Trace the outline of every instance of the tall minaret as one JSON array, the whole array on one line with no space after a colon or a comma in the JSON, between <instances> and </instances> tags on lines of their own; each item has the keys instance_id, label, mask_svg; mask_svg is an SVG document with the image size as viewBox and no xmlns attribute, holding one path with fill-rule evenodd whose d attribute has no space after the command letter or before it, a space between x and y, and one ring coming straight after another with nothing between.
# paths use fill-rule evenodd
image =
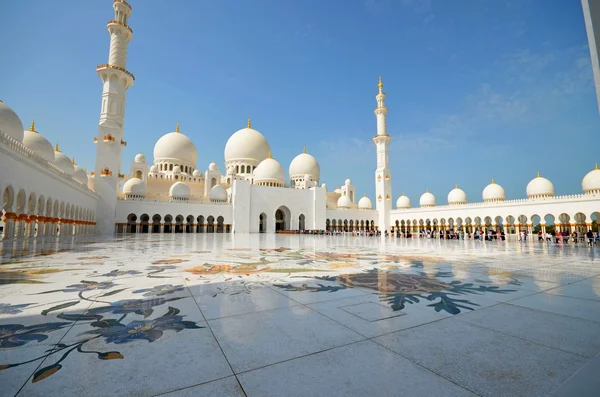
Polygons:
<instances>
[{"instance_id":1,"label":"tall minaret","mask_svg":"<svg viewBox=\"0 0 600 397\"><path fill-rule=\"evenodd\" d=\"M384 103L386 96L383 90L383 83L380 75L378 86L378 94L376 95L377 107L374 112L377 119L377 135L372 138L376 145L377 151L377 167L375 176L376 180L376 206L378 213L378 226L382 233L386 230L390 231L390 212L392 203L391 180L391 173L388 164L388 147L391 137L386 131L386 120L387 108Z\"/></svg>"},{"instance_id":2,"label":"tall minaret","mask_svg":"<svg viewBox=\"0 0 600 397\"><path fill-rule=\"evenodd\" d=\"M97 66L97 72L103 84L101 107L98 135L94 140L97 146L94 182L94 189L100 196L96 215L97 219L96 232L101 233L113 233L114 229L117 195L121 163L122 150L126 143L123 139L124 116L127 90L134 82L134 76L126 68L128 43L133 38L133 31L128 25L128 19L131 14L131 6L124 0L114 0L113 7L115 14L114 19L108 22L107 27L110 37L110 46L108 63Z\"/></svg>"}]
</instances>

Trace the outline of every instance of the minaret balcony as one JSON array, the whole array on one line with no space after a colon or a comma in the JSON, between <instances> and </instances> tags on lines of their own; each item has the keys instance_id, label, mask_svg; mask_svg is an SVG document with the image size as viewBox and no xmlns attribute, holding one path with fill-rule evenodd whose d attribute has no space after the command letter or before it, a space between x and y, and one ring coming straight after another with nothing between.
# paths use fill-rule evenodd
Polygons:
<instances>
[{"instance_id":1,"label":"minaret balcony","mask_svg":"<svg viewBox=\"0 0 600 397\"><path fill-rule=\"evenodd\" d=\"M108 22L107 25L116 24L124 27L127 29L133 34L133 32L132 28L128 25L120 21L116 20L112 20Z\"/></svg>"},{"instance_id":2,"label":"minaret balcony","mask_svg":"<svg viewBox=\"0 0 600 397\"><path fill-rule=\"evenodd\" d=\"M133 74L125 69L125 68L115 65L107 64L102 64L97 66L97 71L99 71L105 69L111 69L118 70L125 73L134 80L135 80L135 78Z\"/></svg>"}]
</instances>

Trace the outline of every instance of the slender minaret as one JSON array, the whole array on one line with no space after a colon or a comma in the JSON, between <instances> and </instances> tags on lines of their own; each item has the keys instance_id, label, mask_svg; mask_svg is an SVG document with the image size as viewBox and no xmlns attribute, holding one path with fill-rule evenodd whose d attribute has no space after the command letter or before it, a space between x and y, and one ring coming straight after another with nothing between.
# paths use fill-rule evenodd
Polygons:
<instances>
[{"instance_id":1,"label":"slender minaret","mask_svg":"<svg viewBox=\"0 0 600 397\"><path fill-rule=\"evenodd\" d=\"M378 226L382 233L386 230L390 231L390 212L392 203L391 180L391 173L388 164L388 147L391 137L386 131L386 120L387 108L384 103L386 95L383 91L383 83L380 75L378 86L378 94L376 95L377 107L374 112L377 119L377 135L372 138L376 145L377 151L377 167L375 176L376 180L376 208L378 212Z\"/></svg>"},{"instance_id":2,"label":"slender minaret","mask_svg":"<svg viewBox=\"0 0 600 397\"><path fill-rule=\"evenodd\" d=\"M97 219L96 232L101 233L114 233L115 214L121 163L122 150L126 143L124 139L124 115L127 89L133 85L135 76L126 69L128 43L133 37L133 31L128 25L128 19L131 14L131 6L124 0L114 0L113 7L115 14L114 19L108 22L107 27L110 37L110 46L108 63L97 66L97 72L103 84L101 107L98 135L94 140L97 146L94 182L94 189L100 197L96 214Z\"/></svg>"}]
</instances>

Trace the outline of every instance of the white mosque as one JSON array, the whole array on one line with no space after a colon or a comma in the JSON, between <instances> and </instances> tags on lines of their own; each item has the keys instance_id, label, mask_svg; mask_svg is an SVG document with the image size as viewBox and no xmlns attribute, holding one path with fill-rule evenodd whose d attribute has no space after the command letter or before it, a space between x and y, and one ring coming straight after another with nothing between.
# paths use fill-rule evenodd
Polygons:
<instances>
[{"instance_id":1,"label":"white mosque","mask_svg":"<svg viewBox=\"0 0 600 397\"><path fill-rule=\"evenodd\" d=\"M125 0L113 0L115 16L107 25L110 36L109 62L96 67L103 86L98 134L94 139L97 149L95 169L89 173L44 137L34 124L26 131L18 115L7 104L0 102L0 190L4 199L0 212L3 239L69 235L87 233L269 233L302 230L391 230L416 233L426 229L471 231L474 227L517 233L524 228L530 232L537 223L543 228L551 221L558 230L588 230L600 214L600 170L597 166L584 177L582 183L583 193L555 197L553 183L538 174L526 187L526 198L507 200L502 186L492 181L482 191L482 201L469 203L465 192L457 186L449 192L446 205L438 205L433 193L426 191L420 198L418 207L413 207L409 198L402 193L393 210L392 173L388 166L388 147L391 137L386 131L386 97L380 77L376 99L376 134L373 138L376 147L377 159L374 180L376 186L375 209L369 197L357 198L355 187L349 178L332 192L320 180L319 162L304 149L289 165L287 179L284 167L274 157L266 136L253 128L249 118L246 127L232 134L225 146L223 167L211 162L205 171L199 170L196 146L179 126L156 141L151 163L142 152L134 157L127 175L121 173L124 127L126 92L134 84L134 75L127 70L127 48L134 34L128 23L132 8Z\"/></svg>"}]
</instances>

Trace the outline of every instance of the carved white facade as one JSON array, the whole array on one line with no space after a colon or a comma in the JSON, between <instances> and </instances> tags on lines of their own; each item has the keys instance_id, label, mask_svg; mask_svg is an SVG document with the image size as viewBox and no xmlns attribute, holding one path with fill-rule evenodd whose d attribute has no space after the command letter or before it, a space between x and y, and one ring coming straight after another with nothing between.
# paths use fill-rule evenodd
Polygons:
<instances>
[{"instance_id":1,"label":"carved white facade","mask_svg":"<svg viewBox=\"0 0 600 397\"><path fill-rule=\"evenodd\" d=\"M349 178L339 187L331 191L322 183L319 162L304 148L289 165L287 177L284 167L276 159L265 135L253 128L249 117L245 127L232 134L225 147L223 168L211 159L204 171L198 168L199 160L195 144L179 125L156 142L151 163L141 152L131 161L128 174L121 174L127 89L133 85L134 77L127 69L127 51L134 34L129 24L132 8L125 0L114 0L114 19L107 24L110 40L108 63L96 67L102 83L101 105L98 132L94 140L96 147L95 169L89 175L56 146L55 149L32 125L26 132L17 114L5 104L0 102L0 179L3 202L0 214L3 238L66 235L91 232L180 233L226 232L245 233L293 230L385 230L417 233L426 229L464 231L480 228L516 233L525 228L530 231L536 223L545 226L549 218L560 230L589 229L600 212L600 171L597 167L585 176L582 183L583 194L556 197L553 183L539 175L527 185L525 199L506 200L504 189L493 181L483 191L482 202L468 203L466 193L457 186L448 193L448 205L438 205L434 193L427 191L420 197L418 208L412 208L410 199L402 193L393 209L392 174L389 164L389 145L391 138L386 129L387 105L381 77L375 99L376 133L373 138L376 157L374 202L366 196L358 199L356 187Z\"/></svg>"}]
</instances>

